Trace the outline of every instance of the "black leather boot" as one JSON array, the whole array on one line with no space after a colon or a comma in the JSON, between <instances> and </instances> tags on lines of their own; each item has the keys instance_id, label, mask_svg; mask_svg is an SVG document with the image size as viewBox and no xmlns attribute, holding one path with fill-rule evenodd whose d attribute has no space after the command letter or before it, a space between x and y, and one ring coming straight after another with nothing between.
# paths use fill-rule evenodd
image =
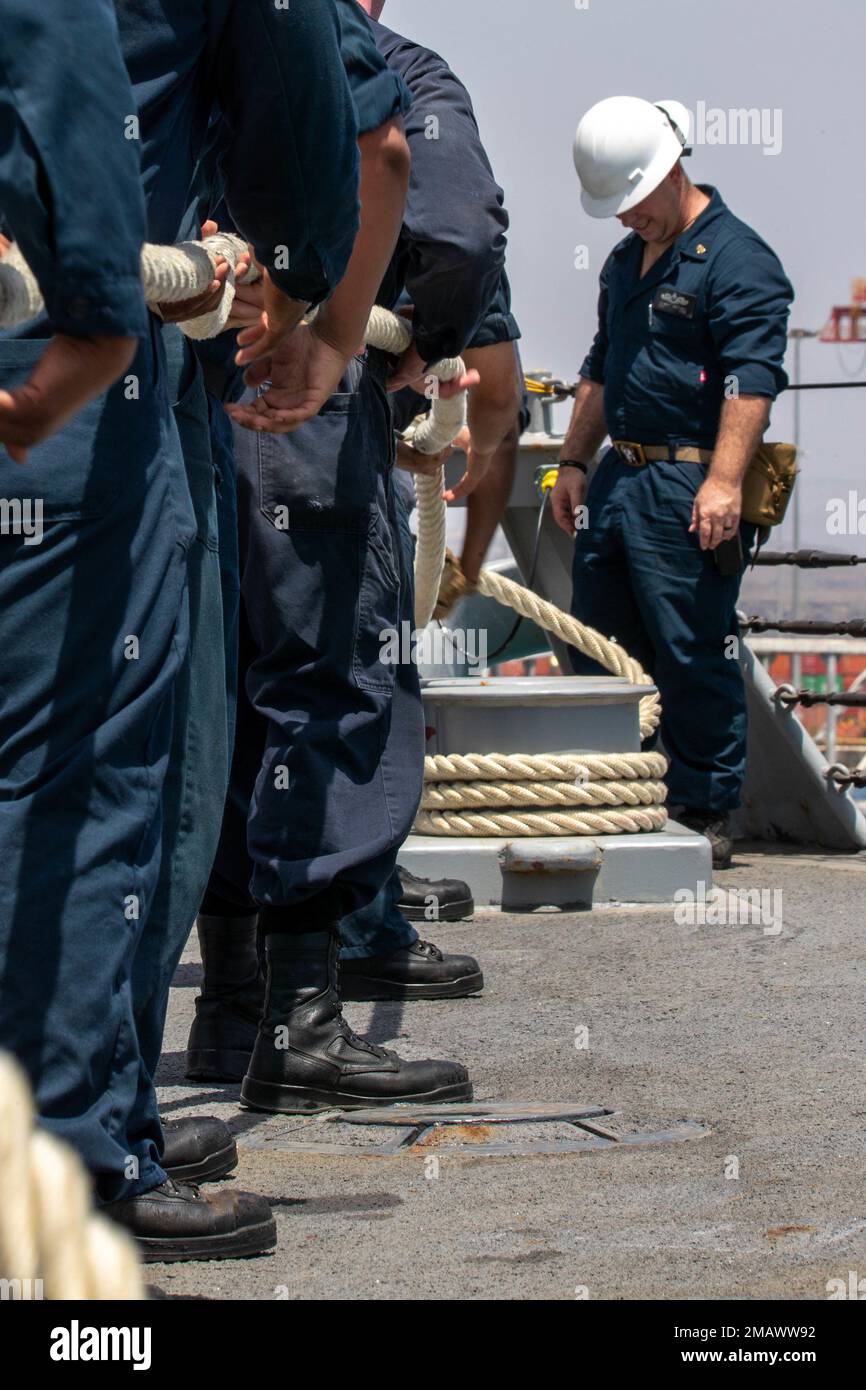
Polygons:
<instances>
[{"instance_id":1,"label":"black leather boot","mask_svg":"<svg viewBox=\"0 0 866 1390\"><path fill-rule=\"evenodd\" d=\"M731 867L733 848L733 841L730 830L730 818L727 812L723 812L700 808L676 807L668 811L672 819L706 837L710 842L712 854L713 869L724 870Z\"/></svg>"},{"instance_id":2,"label":"black leather boot","mask_svg":"<svg viewBox=\"0 0 866 1390\"><path fill-rule=\"evenodd\" d=\"M404 1102L433 1103L472 1100L472 1089L466 1070L461 1065L443 1061L407 1061L358 1037L343 1019L337 991L338 935L334 929L301 934L270 934L266 940L268 971L266 1007L250 1065L241 1090L241 1103L251 1109L280 1113L300 1113L330 1109L347 1109Z\"/></svg>"},{"instance_id":3,"label":"black leather boot","mask_svg":"<svg viewBox=\"0 0 866 1390\"><path fill-rule=\"evenodd\" d=\"M226 917L199 915L197 923L204 973L201 995L195 1001L196 1015L188 1038L186 1076L191 1079L238 1082L243 1079L255 1041L264 1000L265 987L256 944L257 917Z\"/></svg>"},{"instance_id":4,"label":"black leather boot","mask_svg":"<svg viewBox=\"0 0 866 1390\"><path fill-rule=\"evenodd\" d=\"M161 1120L164 1139L164 1149L161 1165L169 1177L176 1182L196 1182L213 1181L225 1176L237 1166L238 1156L236 1143L227 1125L215 1117L193 1117Z\"/></svg>"},{"instance_id":5,"label":"black leather boot","mask_svg":"<svg viewBox=\"0 0 866 1390\"><path fill-rule=\"evenodd\" d=\"M472 916L474 909L474 901L468 884L463 881L450 879L432 880L416 876L398 864L397 869L402 887L402 892L396 907L408 920L433 922L441 920L449 921L460 920Z\"/></svg>"},{"instance_id":6,"label":"black leather boot","mask_svg":"<svg viewBox=\"0 0 866 1390\"><path fill-rule=\"evenodd\" d=\"M446 955L431 942L418 940L385 956L340 960L340 990L343 1000L424 999L460 998L477 993L483 988L484 980L478 962L469 955Z\"/></svg>"},{"instance_id":7,"label":"black leather boot","mask_svg":"<svg viewBox=\"0 0 866 1390\"><path fill-rule=\"evenodd\" d=\"M273 1248L277 1242L276 1224L267 1200L255 1194L225 1190L205 1197L195 1185L177 1184L170 1180L142 1195L108 1204L102 1208L102 1213L128 1230L136 1239L144 1262L168 1262L235 1258L256 1255Z\"/></svg>"}]
</instances>

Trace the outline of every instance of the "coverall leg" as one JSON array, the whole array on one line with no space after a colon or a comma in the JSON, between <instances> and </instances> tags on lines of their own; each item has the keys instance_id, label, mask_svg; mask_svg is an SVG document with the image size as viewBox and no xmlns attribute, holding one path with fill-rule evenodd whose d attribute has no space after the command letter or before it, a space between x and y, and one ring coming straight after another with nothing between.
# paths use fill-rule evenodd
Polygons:
<instances>
[{"instance_id":1,"label":"coverall leg","mask_svg":"<svg viewBox=\"0 0 866 1390\"><path fill-rule=\"evenodd\" d=\"M387 636L410 611L410 592L402 567L391 478L393 443L383 358L372 352L350 363L340 387L317 416L294 434L278 436L236 430L243 616L241 635L242 684L229 799L205 912L220 911L227 903L240 914L264 905L292 912L299 921L328 920L369 903L387 882L421 799L423 720L417 671L413 664L384 664L378 659Z\"/></svg>"},{"instance_id":2,"label":"coverall leg","mask_svg":"<svg viewBox=\"0 0 866 1390\"><path fill-rule=\"evenodd\" d=\"M201 370L178 329L167 325L163 330L173 411L180 437L189 492L197 530L188 555L189 641L186 656L175 683L171 756L163 788L162 861L154 903L136 953L133 972L134 1011L142 1059L139 1105L151 1125L158 1123L153 1082L161 1051L171 983L205 890L219 837L229 764L225 657L221 641L223 624L216 489L208 408Z\"/></svg>"},{"instance_id":3,"label":"coverall leg","mask_svg":"<svg viewBox=\"0 0 866 1390\"><path fill-rule=\"evenodd\" d=\"M389 879L372 902L343 918L340 925L341 959L359 959L372 956L386 956L407 947L419 939L418 932L397 907L403 891L400 877L395 866ZM409 522L409 516L401 488L395 486L393 490L402 568L407 598L405 609L414 614L414 565L415 543ZM418 745L417 758L423 757L423 745Z\"/></svg>"},{"instance_id":4,"label":"coverall leg","mask_svg":"<svg viewBox=\"0 0 866 1390\"><path fill-rule=\"evenodd\" d=\"M688 532L694 499L706 473L701 466L664 460L633 469L611 450L599 467L586 497L590 526L577 534L573 566L572 614L616 641L653 676L662 697L661 739L671 764L666 778L670 803L723 812L738 806L746 760L746 707L744 683L738 657L736 607L742 575L722 576L710 551L701 551L697 536ZM575 674L597 674L601 667L571 649ZM755 528L745 522L739 530L745 556L754 542Z\"/></svg>"},{"instance_id":5,"label":"coverall leg","mask_svg":"<svg viewBox=\"0 0 866 1390\"><path fill-rule=\"evenodd\" d=\"M0 450L0 495L41 501L45 517L42 543L29 545L22 536L0 535L0 862L0 1043L15 1053L29 1073L42 1123L77 1149L105 1201L142 1192L161 1183L158 1122L129 1133L139 1096L141 1061L133 1013L132 972L135 953L155 903L162 845L162 793L171 747L173 690L188 644L187 558L196 533L179 442L165 383L165 360L154 319L127 375L47 442L33 449L23 469ZM46 346L43 339L0 343L0 387L22 381Z\"/></svg>"}]
</instances>

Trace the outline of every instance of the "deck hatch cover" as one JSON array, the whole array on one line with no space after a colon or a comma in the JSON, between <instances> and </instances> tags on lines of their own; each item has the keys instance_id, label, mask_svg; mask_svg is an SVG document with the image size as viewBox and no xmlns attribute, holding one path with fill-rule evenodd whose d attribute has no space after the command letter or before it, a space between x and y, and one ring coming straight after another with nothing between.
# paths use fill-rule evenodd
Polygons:
<instances>
[{"instance_id":1,"label":"deck hatch cover","mask_svg":"<svg viewBox=\"0 0 866 1390\"><path fill-rule=\"evenodd\" d=\"M638 1130L621 1121L620 1113L606 1106L577 1103L543 1103L512 1101L433 1106L398 1105L361 1110L325 1112L314 1116L272 1117L237 1137L242 1147L360 1157L391 1157L408 1153L419 1157L429 1154L493 1157L597 1152L613 1148L686 1141L706 1135L710 1130L692 1121L680 1121L661 1129Z\"/></svg>"}]
</instances>

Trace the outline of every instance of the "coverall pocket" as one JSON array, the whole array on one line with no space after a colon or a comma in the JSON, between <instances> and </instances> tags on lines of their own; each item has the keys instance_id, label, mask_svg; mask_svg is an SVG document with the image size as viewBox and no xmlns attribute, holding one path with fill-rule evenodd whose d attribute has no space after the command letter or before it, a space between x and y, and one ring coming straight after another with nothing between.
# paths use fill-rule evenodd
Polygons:
<instances>
[{"instance_id":1,"label":"coverall pocket","mask_svg":"<svg viewBox=\"0 0 866 1390\"><path fill-rule=\"evenodd\" d=\"M359 688L370 691L389 693L393 691L396 675L396 666L392 656L396 644L400 660L404 655L396 641L400 634L400 587L399 568L393 550L392 534L386 519L375 506L371 511L367 535L362 544L361 575L354 657L354 677Z\"/></svg>"},{"instance_id":2,"label":"coverall pocket","mask_svg":"<svg viewBox=\"0 0 866 1390\"><path fill-rule=\"evenodd\" d=\"M201 370L196 366L191 381L172 408L182 447L186 477L196 525L196 536L199 542L215 553L219 551L218 516L216 483L207 400Z\"/></svg>"},{"instance_id":3,"label":"coverall pocket","mask_svg":"<svg viewBox=\"0 0 866 1390\"><path fill-rule=\"evenodd\" d=\"M42 443L29 450L26 464L15 464L0 445L0 496L8 502L17 498L25 508L36 509L45 521L83 521L100 517L112 509L129 465L129 435L137 429L137 412L149 408L144 399L127 400L122 379L109 391L88 404L64 427ZM27 379L47 346L48 339L19 339L0 341L0 389L10 389Z\"/></svg>"},{"instance_id":4,"label":"coverall pocket","mask_svg":"<svg viewBox=\"0 0 866 1390\"><path fill-rule=\"evenodd\" d=\"M701 332L701 325L694 320L656 310L653 315L651 326L652 333L664 337L668 337L682 342L697 341Z\"/></svg>"},{"instance_id":5,"label":"coverall pocket","mask_svg":"<svg viewBox=\"0 0 866 1390\"><path fill-rule=\"evenodd\" d=\"M688 354L689 360L696 353L700 354L703 343L703 327L692 318L678 318L676 314L663 314L656 311L652 319L651 334L657 343L670 343L671 352Z\"/></svg>"},{"instance_id":6,"label":"coverall pocket","mask_svg":"<svg viewBox=\"0 0 866 1390\"><path fill-rule=\"evenodd\" d=\"M643 533L652 537L651 552L653 570L679 580L686 584L713 569L711 554L701 549L698 534L689 531L695 497L706 476L706 470L701 466L684 462L663 461L649 466L646 482L651 490L646 499L644 515L654 517L652 530Z\"/></svg>"},{"instance_id":7,"label":"coverall pocket","mask_svg":"<svg viewBox=\"0 0 866 1390\"><path fill-rule=\"evenodd\" d=\"M341 531L366 530L369 506L375 498L376 476L369 444L368 432L358 393L336 393L325 404L317 417L294 435L257 434L260 509L279 530L307 529Z\"/></svg>"}]
</instances>

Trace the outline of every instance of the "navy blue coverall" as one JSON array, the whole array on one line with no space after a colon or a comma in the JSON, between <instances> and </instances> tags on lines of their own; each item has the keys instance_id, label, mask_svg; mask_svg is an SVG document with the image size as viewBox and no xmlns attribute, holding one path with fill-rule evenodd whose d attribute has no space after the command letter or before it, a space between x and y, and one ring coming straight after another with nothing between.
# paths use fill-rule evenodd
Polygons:
<instances>
[{"instance_id":1,"label":"navy blue coverall","mask_svg":"<svg viewBox=\"0 0 866 1390\"><path fill-rule=\"evenodd\" d=\"M179 447L162 385L158 343L140 293L140 252L146 229L137 144L124 138L124 121L135 108L111 5L0 3L0 211L40 279L48 315L0 341L0 387L26 377L52 332L134 334L141 342L127 376L17 466L0 448L0 495L40 502L46 523L41 543L28 548L17 535L0 535L0 984L0 1045L16 1054L29 1074L43 1122L74 1145L92 1170L122 1179L125 1164L149 1164L149 1148L133 1148L126 1130L138 1087L138 1059L130 992L130 968L159 867L159 791L170 738L170 692L184 646L184 550L192 530Z\"/></svg>"},{"instance_id":2,"label":"navy blue coverall","mask_svg":"<svg viewBox=\"0 0 866 1390\"><path fill-rule=\"evenodd\" d=\"M46 526L41 545L26 547L19 537L0 535L0 645L4 654L0 715L0 1044L17 1053L30 1073L42 1121L74 1145L94 1175L101 1200L128 1197L161 1183L161 1136L151 1078L139 1048L131 980L136 954L166 928L154 915L163 847L163 797L176 693L189 636L188 561L199 532L171 403L172 392L158 320L143 311L138 264L142 238L171 242L178 234L200 145L216 104L234 132L224 165L234 219L271 267L276 245L289 246L291 268L273 274L293 297L320 300L343 275L358 224L356 125L339 53L339 29L332 0L310 0L281 12L265 0L129 0L117 8L135 94L123 69L113 8L100 0L86 6L2 0L3 50L0 65L0 210L42 280L49 314L0 342L0 386L24 377L52 331L134 333L142 340L129 374L18 467L0 450L0 495L42 499ZM260 197L264 177L274 199Z\"/></svg>"},{"instance_id":3,"label":"navy blue coverall","mask_svg":"<svg viewBox=\"0 0 866 1390\"><path fill-rule=\"evenodd\" d=\"M348 913L369 903L392 875L398 850L412 826L421 792L424 734L417 670L413 664L385 665L379 659L383 633L412 618L411 574L407 572L392 479L394 444L384 356L371 350L351 363L345 379L319 416L289 436L234 432L241 519L241 572L245 614L241 644L242 690L231 785L219 851L203 910L214 915L256 911L256 904L279 909L288 929ZM484 153L468 94L439 56L372 22L377 47L391 70L404 78L414 101L404 120L413 163L402 234L377 299L392 308L406 287L415 305L415 340L426 363L459 352L477 330L500 281L507 223L502 196Z\"/></svg>"},{"instance_id":4,"label":"navy blue coverall","mask_svg":"<svg viewBox=\"0 0 866 1390\"><path fill-rule=\"evenodd\" d=\"M247 234L271 264L276 245L288 248L274 277L293 298L317 300L336 286L351 250L357 221L356 120L342 67L342 17L354 18L347 0L295 8L294 20L271 4L186 6L158 17L149 1L118 9L122 47L139 107L152 238L173 240L200 234L190 189L198 181L198 163L189 157L217 143L223 195ZM204 891L216 851L227 784L232 732L227 704L227 653L219 639L224 624L220 537L233 496L233 480L219 475L230 466L220 442L229 423L212 409L192 349L175 325L161 330L168 366L167 378L195 516L196 534L187 556L189 643L175 684L173 738L163 795L161 869L149 922L136 955L133 978L134 1013L145 1079L153 1078L160 1054L171 980ZM177 157L173 150L178 98L193 97L193 140ZM262 146L259 131L266 111L275 143ZM272 172L276 149L296 151Z\"/></svg>"},{"instance_id":5,"label":"navy blue coverall","mask_svg":"<svg viewBox=\"0 0 866 1390\"><path fill-rule=\"evenodd\" d=\"M340 925L341 959L360 959L372 956L387 956L412 944L419 939L419 932L397 907L404 889L396 866L390 878L371 903L345 917ZM519 339L521 335L518 323L511 309L511 293L507 276L504 270L494 298L468 347L478 348ZM396 496L403 565L412 595L409 612L414 612L414 539L409 524L409 513L403 499L403 489L396 487ZM429 407L429 402L407 387L394 402L395 428L404 428L420 413ZM410 505L412 487L409 483Z\"/></svg>"},{"instance_id":6,"label":"navy blue coverall","mask_svg":"<svg viewBox=\"0 0 866 1390\"><path fill-rule=\"evenodd\" d=\"M601 461L587 492L588 527L577 532L574 556L572 614L621 644L654 677L662 697L661 737L670 761L667 782L670 802L687 808L723 812L737 807L745 770L746 708L741 666L727 655L730 637L737 635L736 604L742 574L725 575L689 528L695 496L706 475L706 466L669 459L634 468L611 449ZM755 232L731 213L716 190L707 187L709 206L642 278L640 274L644 244L634 232L616 246L602 269L598 332L580 374L604 386L605 421L612 440L670 447L714 448L726 391L773 400L785 387L786 328L793 290L775 253ZM574 674L598 674L598 665L572 650ZM744 522L739 529L745 556L754 542L755 528Z\"/></svg>"}]
</instances>

